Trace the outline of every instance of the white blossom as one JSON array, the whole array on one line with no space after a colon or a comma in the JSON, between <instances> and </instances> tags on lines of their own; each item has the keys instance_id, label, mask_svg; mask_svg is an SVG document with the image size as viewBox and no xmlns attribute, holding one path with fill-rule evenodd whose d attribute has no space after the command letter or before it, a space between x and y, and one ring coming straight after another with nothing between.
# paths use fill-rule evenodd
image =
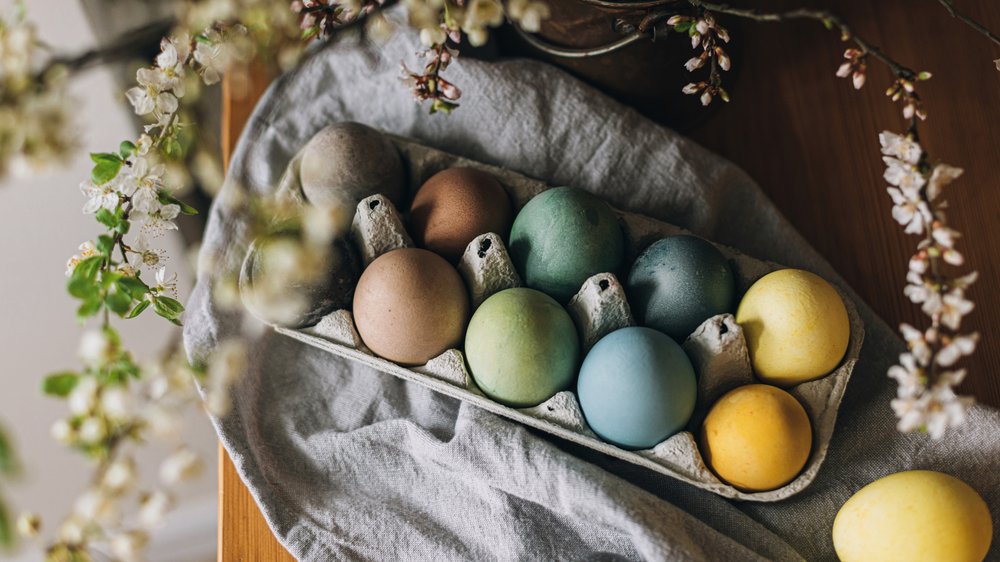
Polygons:
<instances>
[{"instance_id":1,"label":"white blossom","mask_svg":"<svg viewBox=\"0 0 1000 562\"><path fill-rule=\"evenodd\" d=\"M892 199L894 204L892 211L893 218L900 224L905 226L905 232L913 234L922 234L926 224L930 222L931 213L929 209L924 201L912 197L908 197L906 193L900 189L893 187L888 187L887 191Z\"/></svg>"},{"instance_id":2,"label":"white blossom","mask_svg":"<svg viewBox=\"0 0 1000 562\"><path fill-rule=\"evenodd\" d=\"M123 457L116 460L109 465L104 474L101 483L102 487L109 492L113 494L119 494L129 489L135 485L136 481L136 468L134 460L130 457Z\"/></svg>"},{"instance_id":3,"label":"white blossom","mask_svg":"<svg viewBox=\"0 0 1000 562\"><path fill-rule=\"evenodd\" d=\"M88 179L80 184L80 191L87 199L82 211L86 214L96 213L99 209L103 208L109 211L115 211L121 199L117 189L117 185L115 181L108 182L100 186L95 185L92 181Z\"/></svg>"},{"instance_id":4,"label":"white blossom","mask_svg":"<svg viewBox=\"0 0 1000 562\"><path fill-rule=\"evenodd\" d=\"M91 376L81 376L67 398L67 404L70 412L75 415L86 415L96 406L99 387L98 383L95 377Z\"/></svg>"},{"instance_id":5,"label":"white blossom","mask_svg":"<svg viewBox=\"0 0 1000 562\"><path fill-rule=\"evenodd\" d=\"M142 552L148 542L149 538L145 532L136 530L126 532L117 534L112 537L109 542L110 548L116 559L125 562L137 562L143 559Z\"/></svg>"},{"instance_id":6,"label":"white blossom","mask_svg":"<svg viewBox=\"0 0 1000 562\"><path fill-rule=\"evenodd\" d=\"M79 355L82 361L88 366L94 368L99 367L111 360L115 353L115 344L105 331L97 329L93 329L85 332L81 338L79 349ZM78 388L82 384L85 379L81 379Z\"/></svg>"},{"instance_id":7,"label":"white blossom","mask_svg":"<svg viewBox=\"0 0 1000 562\"><path fill-rule=\"evenodd\" d=\"M907 136L899 135L888 131L884 131L878 135L883 154L897 158L902 161L909 164L918 164L922 155L922 149L919 144Z\"/></svg>"},{"instance_id":8,"label":"white blossom","mask_svg":"<svg viewBox=\"0 0 1000 562\"><path fill-rule=\"evenodd\" d=\"M953 330L958 330L960 326L962 318L973 310L974 304L965 298L962 290L953 290L942 297L942 305L940 309L941 319L941 323Z\"/></svg>"},{"instance_id":9,"label":"white blossom","mask_svg":"<svg viewBox=\"0 0 1000 562\"><path fill-rule=\"evenodd\" d=\"M146 528L153 528L159 526L162 522L167 511L172 508L173 501L170 495L163 491L157 490L143 497L140 503L139 516L140 523Z\"/></svg>"},{"instance_id":10,"label":"white blossom","mask_svg":"<svg viewBox=\"0 0 1000 562\"><path fill-rule=\"evenodd\" d=\"M231 37L224 37L217 29L208 29L197 39L193 55L194 59L200 67L200 73L205 84L209 85L217 83L228 68L236 61L243 58L243 54L239 51L238 46L234 43L237 37L231 35L245 33L245 29L238 27L230 32Z\"/></svg>"},{"instance_id":11,"label":"white blossom","mask_svg":"<svg viewBox=\"0 0 1000 562\"><path fill-rule=\"evenodd\" d=\"M113 521L118 518L119 512L117 503L113 501L101 489L90 489L78 498L74 505L74 514L85 521L91 521L104 522Z\"/></svg>"},{"instance_id":12,"label":"white blossom","mask_svg":"<svg viewBox=\"0 0 1000 562\"><path fill-rule=\"evenodd\" d=\"M157 66L164 76L164 84L166 89L172 91L179 99L185 95L184 82L185 71L184 67L190 54L190 38L183 33L175 37L164 38L161 42L161 52L156 58Z\"/></svg>"},{"instance_id":13,"label":"white blossom","mask_svg":"<svg viewBox=\"0 0 1000 562\"><path fill-rule=\"evenodd\" d=\"M107 435L107 428L105 423L102 419L95 417L89 417L84 419L79 428L79 437L82 442L88 444L95 444L99 443L105 439Z\"/></svg>"},{"instance_id":14,"label":"white blossom","mask_svg":"<svg viewBox=\"0 0 1000 562\"><path fill-rule=\"evenodd\" d=\"M75 431L67 419L59 419L54 423L50 429L50 435L58 442L64 444L69 444L75 439Z\"/></svg>"},{"instance_id":15,"label":"white blossom","mask_svg":"<svg viewBox=\"0 0 1000 562\"><path fill-rule=\"evenodd\" d=\"M78 264L85 259L97 255L97 249L91 241L86 241L78 247L81 253L74 255L68 259L66 266L66 276L71 276Z\"/></svg>"},{"instance_id":16,"label":"white blossom","mask_svg":"<svg viewBox=\"0 0 1000 562\"><path fill-rule=\"evenodd\" d=\"M934 167L927 188L927 196L932 201L936 199L942 192L943 188L962 175L963 169L943 164L939 164Z\"/></svg>"},{"instance_id":17,"label":"white blossom","mask_svg":"<svg viewBox=\"0 0 1000 562\"><path fill-rule=\"evenodd\" d=\"M925 185L926 181L924 177L916 167L902 160L888 156L884 156L883 161L888 165L884 174L884 179L891 185L899 187L910 199L916 199L919 195L919 190Z\"/></svg>"},{"instance_id":18,"label":"white blossom","mask_svg":"<svg viewBox=\"0 0 1000 562\"><path fill-rule=\"evenodd\" d=\"M200 459L194 452L187 448L181 448L173 453L161 464L160 471L160 477L166 484L176 484L190 479L198 475L202 469L202 464Z\"/></svg>"},{"instance_id":19,"label":"white blossom","mask_svg":"<svg viewBox=\"0 0 1000 562\"><path fill-rule=\"evenodd\" d=\"M896 380L899 384L897 391L899 398L906 398L919 395L923 390L925 386L925 375L923 369L918 365L914 356L910 353L904 353L900 355L900 364L892 366L888 371L888 376Z\"/></svg>"},{"instance_id":20,"label":"white blossom","mask_svg":"<svg viewBox=\"0 0 1000 562\"><path fill-rule=\"evenodd\" d=\"M172 114L178 109L178 99L170 90L170 86L175 79L167 75L161 68L141 68L137 71L136 80L140 84L126 91L126 97L133 106L136 114L141 116L151 114L158 116Z\"/></svg>"},{"instance_id":21,"label":"white blossom","mask_svg":"<svg viewBox=\"0 0 1000 562\"><path fill-rule=\"evenodd\" d=\"M928 344L928 339L925 333L908 324L904 323L900 325L900 330L913 356L920 365L928 365L931 355L931 350Z\"/></svg>"},{"instance_id":22,"label":"white blossom","mask_svg":"<svg viewBox=\"0 0 1000 562\"><path fill-rule=\"evenodd\" d=\"M174 273L167 277L165 267L161 267L157 272L155 276L156 285L153 289L156 293L161 295L168 294L176 296L177 292L177 274Z\"/></svg>"},{"instance_id":23,"label":"white blossom","mask_svg":"<svg viewBox=\"0 0 1000 562\"><path fill-rule=\"evenodd\" d=\"M160 206L159 199L159 192L163 187L163 178L167 168L162 164L157 164L151 167L145 157L137 157L132 162L131 169L123 180L121 190L125 195L130 196L133 208L140 212L151 213L158 210Z\"/></svg>"},{"instance_id":24,"label":"white blossom","mask_svg":"<svg viewBox=\"0 0 1000 562\"><path fill-rule=\"evenodd\" d=\"M141 228L152 236L158 236L169 230L177 230L177 226L174 221L180 215L180 206L175 204L169 204L158 206L149 212L144 212L138 211L130 215L131 222L135 225L141 225Z\"/></svg>"},{"instance_id":25,"label":"white blossom","mask_svg":"<svg viewBox=\"0 0 1000 562\"><path fill-rule=\"evenodd\" d=\"M979 333L973 333L968 335L961 335L953 337L950 342L938 351L935 359L937 364L943 367L949 367L953 365L964 356L971 355L975 351L979 338Z\"/></svg>"},{"instance_id":26,"label":"white blossom","mask_svg":"<svg viewBox=\"0 0 1000 562\"><path fill-rule=\"evenodd\" d=\"M131 398L127 390L120 386L109 386L102 390L100 396L100 403L102 412L111 420L119 421L127 419L131 413Z\"/></svg>"},{"instance_id":27,"label":"white blossom","mask_svg":"<svg viewBox=\"0 0 1000 562\"><path fill-rule=\"evenodd\" d=\"M26 538L34 538L38 536L41 526L41 519L37 514L31 513L23 513L18 516L16 523L16 527L19 535Z\"/></svg>"},{"instance_id":28,"label":"white blossom","mask_svg":"<svg viewBox=\"0 0 1000 562\"><path fill-rule=\"evenodd\" d=\"M548 4L540 1L526 0L510 0L507 4L507 9L510 16L513 20L518 22L522 28L526 31L534 33L540 31L542 21L549 18L551 14Z\"/></svg>"},{"instance_id":29,"label":"white blossom","mask_svg":"<svg viewBox=\"0 0 1000 562\"><path fill-rule=\"evenodd\" d=\"M421 43L425 46L430 47L436 44L441 44L445 42L446 38L445 31L439 26L420 29L420 35L419 35Z\"/></svg>"}]
</instances>

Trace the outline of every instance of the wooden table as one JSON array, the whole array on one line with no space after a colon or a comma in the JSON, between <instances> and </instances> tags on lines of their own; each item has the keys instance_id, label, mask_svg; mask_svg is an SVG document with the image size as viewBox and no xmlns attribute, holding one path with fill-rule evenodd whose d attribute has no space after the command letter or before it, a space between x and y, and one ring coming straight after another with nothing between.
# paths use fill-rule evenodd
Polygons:
<instances>
[{"instance_id":1,"label":"wooden table","mask_svg":"<svg viewBox=\"0 0 1000 562\"><path fill-rule=\"evenodd\" d=\"M920 312L902 294L906 262L916 242L891 220L876 132L883 130L900 131L905 127L898 108L883 97L889 75L873 62L868 84L860 93L833 75L845 46L815 23L803 22L787 24L746 24L743 39L742 77L733 92L733 101L692 136L702 144L736 162L754 177L789 219L881 316L894 325L902 321L922 323ZM1000 57L1000 51L952 19L934 0L887 0L838 2L834 8L865 37L886 47L899 61L933 72L934 78L920 88L931 116L923 128L925 145L935 157L966 169L965 175L949 189L951 223L965 234L960 247L980 273L980 282L969 292L978 309L968 319L967 328L982 333L980 348L969 365L970 375L963 388L984 402L1000 407L1000 323L987 321L1000 316L1000 174L996 173L1000 152L1000 74L990 60ZM293 559L273 537L225 452L220 448L220 510L219 559L225 561L265 561ZM225 96L224 143L227 154L268 79L258 72L251 81L249 97ZM1000 3L990 0L955 0L958 5L992 29L1000 31ZM800 0L775 3L787 6L804 3Z\"/></svg>"}]
</instances>

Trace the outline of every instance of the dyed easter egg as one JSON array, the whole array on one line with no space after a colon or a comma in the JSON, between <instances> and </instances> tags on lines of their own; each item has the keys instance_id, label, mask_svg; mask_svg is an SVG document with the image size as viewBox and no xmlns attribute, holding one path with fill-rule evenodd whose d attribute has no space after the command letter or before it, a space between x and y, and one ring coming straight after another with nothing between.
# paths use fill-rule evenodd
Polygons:
<instances>
[{"instance_id":1,"label":"dyed easter egg","mask_svg":"<svg viewBox=\"0 0 1000 562\"><path fill-rule=\"evenodd\" d=\"M765 491L779 488L795 478L808 460L812 443L812 432L810 420L803 407L795 398L785 391L773 386L758 384L752 384L736 388L726 394L713 405L704 421L700 434L701 453L706 463L722 480L743 491Z\"/></svg>"},{"instance_id":2,"label":"dyed easter egg","mask_svg":"<svg viewBox=\"0 0 1000 562\"><path fill-rule=\"evenodd\" d=\"M509 247L511 259L527 286L544 292L565 303L578 291L585 280L596 273L618 272L624 263L625 239L616 215L608 204L588 192L568 187L561 187L547 190L535 196L519 212L512 226Z\"/></svg>"},{"instance_id":3,"label":"dyed easter egg","mask_svg":"<svg viewBox=\"0 0 1000 562\"><path fill-rule=\"evenodd\" d=\"M469 298L464 284L457 271L443 258L425 249L403 248L390 251L375 259L363 272L355 290L353 305L355 324L364 343L377 355L403 365L421 365L450 348L459 347L469 314Z\"/></svg>"},{"instance_id":4,"label":"dyed easter egg","mask_svg":"<svg viewBox=\"0 0 1000 562\"><path fill-rule=\"evenodd\" d=\"M844 562L934 562L938 561L979 562L986 559L993 534L990 510L980 495L964 482L947 474L924 470L914 470L889 475L867 485L852 496L840 509L833 524L832 539L838 558Z\"/></svg>"},{"instance_id":5,"label":"dyed easter egg","mask_svg":"<svg viewBox=\"0 0 1000 562\"><path fill-rule=\"evenodd\" d=\"M810 272L794 269L782 269L766 275L753 284L743 297L736 312L736 321L742 326L747 342L753 370L762 381L785 387L820 378L835 369L846 352L850 336L850 326L847 311L839 293L830 283Z\"/></svg>"},{"instance_id":6,"label":"dyed easter egg","mask_svg":"<svg viewBox=\"0 0 1000 562\"><path fill-rule=\"evenodd\" d=\"M268 323L295 328L307 327L318 323L322 317L336 310L350 308L356 281L361 270L361 264L353 247L344 240L334 240L320 263L311 255L307 255L300 241L292 235L275 234L258 237L249 247L241 268L239 282L240 293L243 304L254 316Z\"/></svg>"},{"instance_id":7,"label":"dyed easter egg","mask_svg":"<svg viewBox=\"0 0 1000 562\"><path fill-rule=\"evenodd\" d=\"M735 295L735 280L728 262L719 250L703 239L688 234L661 239L646 249L633 264L626 283L626 291L632 311L640 324L660 331L682 342L703 322L712 316L733 311Z\"/></svg>"},{"instance_id":8,"label":"dyed easter egg","mask_svg":"<svg viewBox=\"0 0 1000 562\"><path fill-rule=\"evenodd\" d=\"M574 324L565 309L552 298L538 291L526 288L512 288L494 294L481 304L470 321L465 340L465 352L472 376L479 388L493 400L512 407L528 407L537 405L570 386L576 374L579 358L579 340Z\"/></svg>"},{"instance_id":9,"label":"dyed easter egg","mask_svg":"<svg viewBox=\"0 0 1000 562\"><path fill-rule=\"evenodd\" d=\"M507 193L498 181L488 173L472 168L455 167L439 172L425 182L414 197L410 213L411 233L419 246L439 254L454 263L459 261L469 243L476 237L485 233L496 233L503 239L507 238L513 217L512 207Z\"/></svg>"},{"instance_id":10,"label":"dyed easter egg","mask_svg":"<svg viewBox=\"0 0 1000 562\"><path fill-rule=\"evenodd\" d=\"M591 429L604 440L625 448L634 449L651 448L683 428L690 418L695 406L697 387L696 376L691 362L678 344L668 336L653 329L642 327L628 327L614 331L597 342L587 355L582 365L577 385L577 393L582 411Z\"/></svg>"},{"instance_id":11,"label":"dyed easter egg","mask_svg":"<svg viewBox=\"0 0 1000 562\"><path fill-rule=\"evenodd\" d=\"M312 204L330 206L346 206L352 212L359 202L366 197L378 193L387 196L397 208L402 208L406 190L406 173L399 153L390 140L377 130L359 123L345 122L331 125L319 131L303 148L299 168L299 175L305 199Z\"/></svg>"}]
</instances>

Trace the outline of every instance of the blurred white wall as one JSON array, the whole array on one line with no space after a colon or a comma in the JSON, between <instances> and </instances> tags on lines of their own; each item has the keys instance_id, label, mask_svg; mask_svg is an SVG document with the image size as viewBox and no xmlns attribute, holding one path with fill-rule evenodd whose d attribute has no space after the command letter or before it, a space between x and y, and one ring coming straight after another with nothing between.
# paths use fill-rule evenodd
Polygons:
<instances>
[{"instance_id":1,"label":"blurred white wall","mask_svg":"<svg viewBox=\"0 0 1000 562\"><path fill-rule=\"evenodd\" d=\"M82 328L74 321L75 301L65 293L65 262L81 242L93 238L100 232L92 217L81 214L82 200L77 184L89 175L87 152L113 150L121 140L136 137L123 96L107 71L96 69L74 80L81 149L73 162L44 176L28 179L8 179L0 184L0 329L0 420L13 435L25 467L23 478L5 489L13 511L32 510L40 513L47 525L43 532L52 533L60 518L70 511L73 499L84 489L91 467L81 455L68 451L49 438L49 427L66 412L63 402L43 397L39 390L41 378L53 371L77 367L76 351ZM149 559L156 561L196 561L213 559L215 550L217 496L215 435L205 416L195 412L187 418L189 440L201 454L207 468L198 481L183 486L178 509L153 544ZM39 24L42 38L57 50L73 52L88 47L94 40L77 2L67 0L30 0L27 4L31 18ZM177 329L150 313L128 323L125 341L140 357L156 353ZM167 264L181 276L179 285L182 301L190 291L192 276L178 235L163 240L172 260ZM139 461L153 475L164 450L154 448ZM41 553L27 543L15 556L15 560L41 560ZM11 1L1 0L0 9L10 15Z\"/></svg>"}]
</instances>

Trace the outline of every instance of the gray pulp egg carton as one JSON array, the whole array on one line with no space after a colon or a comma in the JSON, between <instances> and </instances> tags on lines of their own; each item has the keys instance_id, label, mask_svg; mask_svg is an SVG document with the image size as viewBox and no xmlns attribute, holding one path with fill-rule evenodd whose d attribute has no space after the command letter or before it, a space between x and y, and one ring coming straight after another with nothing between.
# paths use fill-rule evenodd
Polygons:
<instances>
[{"instance_id":1,"label":"gray pulp egg carton","mask_svg":"<svg viewBox=\"0 0 1000 562\"><path fill-rule=\"evenodd\" d=\"M339 355L562 438L729 498L763 502L780 501L804 489L813 481L827 453L841 401L862 345L865 330L853 302L840 290L849 315L851 330L849 347L839 366L828 376L788 389L804 406L813 424L813 449L805 468L791 483L768 492L743 492L719 480L704 463L694 434L712 404L728 390L755 382L743 333L732 314L722 314L706 320L682 343L698 374L698 403L688 428L647 450L626 450L600 440L587 424L572 390L562 391L535 408L512 408L488 399L474 383L461 350L450 349L421 367L407 368L376 356L362 342L349 311L340 309L324 317L317 325L302 329L275 328L278 332L334 354ZM578 329L583 353L607 333L635 323L620 281L610 272L590 277L567 306ZM479 163L422 145L405 138L390 136L402 155L409 174L409 186L414 190L433 174L451 166L475 167L494 175L507 190L517 210L547 185L509 170ZM468 246L458 268L469 289L473 310L493 293L522 284L508 256L503 240L490 232L475 239ZM387 198L376 194L359 203L350 233L366 265L389 250L413 245L399 213ZM684 233L683 229L637 214L617 211L628 242L628 264L649 244L666 236ZM755 280L782 266L752 258L735 250L715 244L729 260L737 278L738 294L743 294ZM300 193L295 157L282 180L281 191L291 194Z\"/></svg>"}]
</instances>

